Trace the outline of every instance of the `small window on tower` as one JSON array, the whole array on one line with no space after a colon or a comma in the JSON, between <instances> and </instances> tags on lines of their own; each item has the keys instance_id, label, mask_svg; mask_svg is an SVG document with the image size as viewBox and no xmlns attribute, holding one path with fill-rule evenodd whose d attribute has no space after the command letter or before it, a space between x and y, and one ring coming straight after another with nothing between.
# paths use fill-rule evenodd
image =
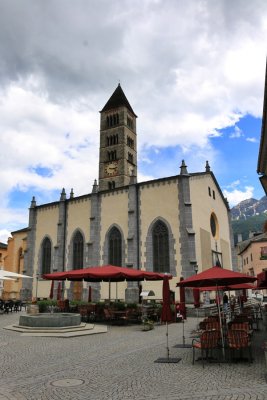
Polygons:
<instances>
[{"instance_id":1,"label":"small window on tower","mask_svg":"<svg viewBox=\"0 0 267 400\"><path fill-rule=\"evenodd\" d=\"M128 115L127 118L127 126L131 128L132 130L133 128L133 122L132 117L131 119Z\"/></svg>"},{"instance_id":2,"label":"small window on tower","mask_svg":"<svg viewBox=\"0 0 267 400\"><path fill-rule=\"evenodd\" d=\"M132 139L128 136L127 137L127 145L132 148L134 147L134 140Z\"/></svg>"},{"instance_id":3,"label":"small window on tower","mask_svg":"<svg viewBox=\"0 0 267 400\"><path fill-rule=\"evenodd\" d=\"M133 163L133 155L132 154L128 152L128 161L132 163Z\"/></svg>"},{"instance_id":4,"label":"small window on tower","mask_svg":"<svg viewBox=\"0 0 267 400\"><path fill-rule=\"evenodd\" d=\"M108 182L108 189L110 190L115 189L115 181L112 181Z\"/></svg>"},{"instance_id":5,"label":"small window on tower","mask_svg":"<svg viewBox=\"0 0 267 400\"><path fill-rule=\"evenodd\" d=\"M111 127L119 124L119 115L117 112L116 114L110 115L106 117L106 123L107 127Z\"/></svg>"}]
</instances>

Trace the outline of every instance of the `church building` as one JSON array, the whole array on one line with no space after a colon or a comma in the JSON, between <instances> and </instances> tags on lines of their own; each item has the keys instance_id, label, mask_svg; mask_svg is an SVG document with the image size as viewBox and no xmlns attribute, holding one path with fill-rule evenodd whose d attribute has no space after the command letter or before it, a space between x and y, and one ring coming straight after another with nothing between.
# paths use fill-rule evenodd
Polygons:
<instances>
[{"instance_id":1,"label":"church building","mask_svg":"<svg viewBox=\"0 0 267 400\"><path fill-rule=\"evenodd\" d=\"M137 117L119 84L115 91L100 112L100 131L99 176L93 185L91 193L75 197L72 190L68 196L63 188L59 200L51 203L38 205L33 196L29 211L29 225L25 230L27 245L23 255L24 259L24 274L34 276L34 280L24 279L20 294L22 298L31 296L49 298L50 282L42 279L42 274L109 264L172 274L174 278L169 283L177 298L179 294L176 284L182 275L185 278L210 267L219 262L223 268L233 269L233 242L230 219L230 210L208 162L203 167L203 172L190 173L185 161L177 162L177 175L138 183L137 178ZM86 300L89 286L94 301L107 298L110 288L107 283L67 282L65 288L65 295L70 299L82 299ZM111 298L124 298L128 301L138 298L138 284L134 282L111 284ZM154 290L157 298L161 298L162 282L143 282L142 287Z\"/></svg>"}]
</instances>

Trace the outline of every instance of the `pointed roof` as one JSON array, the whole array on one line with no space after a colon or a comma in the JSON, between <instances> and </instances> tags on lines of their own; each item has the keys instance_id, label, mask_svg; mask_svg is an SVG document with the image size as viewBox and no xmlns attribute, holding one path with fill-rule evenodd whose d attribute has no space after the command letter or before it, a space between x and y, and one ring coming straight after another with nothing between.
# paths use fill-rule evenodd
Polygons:
<instances>
[{"instance_id":1,"label":"pointed roof","mask_svg":"<svg viewBox=\"0 0 267 400\"><path fill-rule=\"evenodd\" d=\"M110 110L121 106L125 106L132 113L137 117L132 108L121 87L119 83L118 86L115 90L110 98L101 111L102 112Z\"/></svg>"}]
</instances>

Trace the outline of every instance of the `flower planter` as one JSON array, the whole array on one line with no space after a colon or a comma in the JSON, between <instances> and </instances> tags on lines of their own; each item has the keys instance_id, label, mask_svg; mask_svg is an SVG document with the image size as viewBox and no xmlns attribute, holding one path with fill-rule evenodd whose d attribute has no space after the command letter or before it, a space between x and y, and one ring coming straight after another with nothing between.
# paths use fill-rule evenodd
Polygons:
<instances>
[{"instance_id":1,"label":"flower planter","mask_svg":"<svg viewBox=\"0 0 267 400\"><path fill-rule=\"evenodd\" d=\"M144 323L143 326L143 331L148 331L154 329L154 325L151 323Z\"/></svg>"}]
</instances>

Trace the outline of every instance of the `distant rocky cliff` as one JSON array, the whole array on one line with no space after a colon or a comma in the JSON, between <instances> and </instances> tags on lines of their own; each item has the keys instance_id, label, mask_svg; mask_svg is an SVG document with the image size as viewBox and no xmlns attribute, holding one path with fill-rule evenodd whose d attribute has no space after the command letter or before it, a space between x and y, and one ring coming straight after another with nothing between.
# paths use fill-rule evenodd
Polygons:
<instances>
[{"instance_id":1,"label":"distant rocky cliff","mask_svg":"<svg viewBox=\"0 0 267 400\"><path fill-rule=\"evenodd\" d=\"M232 220L245 220L251 217L262 214L267 213L267 196L263 196L260 200L257 200L253 198L242 201L231 209Z\"/></svg>"}]
</instances>

